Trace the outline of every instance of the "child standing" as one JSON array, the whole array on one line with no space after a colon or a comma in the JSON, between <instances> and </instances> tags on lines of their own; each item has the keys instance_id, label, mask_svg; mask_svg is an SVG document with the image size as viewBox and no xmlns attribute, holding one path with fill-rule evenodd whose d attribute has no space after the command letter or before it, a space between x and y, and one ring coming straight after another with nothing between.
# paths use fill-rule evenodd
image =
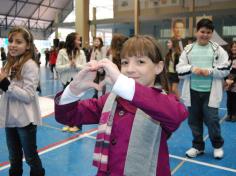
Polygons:
<instances>
[{"instance_id":1,"label":"child standing","mask_svg":"<svg viewBox=\"0 0 236 176\"><path fill-rule=\"evenodd\" d=\"M38 98L36 91L39 80L39 69L35 61L33 38L32 34L26 29L22 27L14 27L9 33L8 38L9 42L8 49L8 62L1 71L0 76L0 87L2 94L0 101L0 127L5 127L7 145L9 153L10 168L9 173L10 176L22 176L23 171L22 167L23 151L27 163L30 167L30 176L44 176L45 172L37 152L36 138L37 126L41 124L41 119Z\"/></svg>"},{"instance_id":2,"label":"child standing","mask_svg":"<svg viewBox=\"0 0 236 176\"><path fill-rule=\"evenodd\" d=\"M215 159L220 159L224 156L223 147L224 140L221 135L218 113L218 108L219 108L223 93L223 79L229 74L229 68L228 55L225 50L216 43L210 41L214 28L212 21L208 19L202 19L197 24L197 30L196 35L197 41L190 45L186 46L180 57L179 63L177 66L177 73L184 79L182 91L182 97L185 104L189 108L190 115L188 119L188 123L192 131L193 138L192 147L186 153L187 156L192 158L204 153L205 144L203 138L203 123L205 123L208 128L209 136L214 150L213 154Z\"/></svg>"},{"instance_id":3,"label":"child standing","mask_svg":"<svg viewBox=\"0 0 236 176\"><path fill-rule=\"evenodd\" d=\"M91 54L90 61L93 60L100 61L102 59L108 57L106 56L107 54L107 50L103 43L103 41L101 37L95 37L93 43L94 41L93 46L92 52ZM97 83L101 82L104 78L105 77L105 73L102 69L98 71L97 70L97 75L94 81ZM95 90L95 93L93 97L97 98L99 95L98 96L98 92L99 91ZM106 90L106 89L105 85L102 89L102 94L105 94Z\"/></svg>"},{"instance_id":4,"label":"child standing","mask_svg":"<svg viewBox=\"0 0 236 176\"><path fill-rule=\"evenodd\" d=\"M226 82L227 98L227 107L228 115L226 119L226 121L229 121L236 122L236 41L235 41L230 44L229 60L231 61L232 67L230 71L230 73L226 79L225 84Z\"/></svg>"},{"instance_id":5,"label":"child standing","mask_svg":"<svg viewBox=\"0 0 236 176\"><path fill-rule=\"evenodd\" d=\"M117 66L108 59L104 59L98 62L92 61L79 73L62 94L57 94L55 98L55 116L57 121L64 124L74 125L83 124L99 124L96 144L95 147L93 165L98 167L98 176L113 175L147 175L170 176L169 158L168 153L167 140L171 133L177 129L182 121L186 118L188 114L184 106L178 101L174 95L169 95L165 92L168 91L168 87L164 65L162 56L154 38L147 36L136 36L127 40L124 44L121 54L121 73ZM97 84L93 82L96 75L96 71L102 68L106 71L105 83L113 86L111 93L103 95L97 99L90 99L78 101L85 91L91 88L99 89L103 84ZM155 85L162 88L155 88Z\"/></svg>"},{"instance_id":6,"label":"child standing","mask_svg":"<svg viewBox=\"0 0 236 176\"><path fill-rule=\"evenodd\" d=\"M63 89L65 89L68 84L72 81L74 76L81 70L86 63L86 58L83 50L80 49L80 45L81 43L79 34L75 32L73 32L67 35L64 48L60 49L57 57L56 64L56 69L59 74L60 79L63 85ZM75 132L82 129L82 126L64 126L62 130L64 131Z\"/></svg>"},{"instance_id":7,"label":"child standing","mask_svg":"<svg viewBox=\"0 0 236 176\"><path fill-rule=\"evenodd\" d=\"M178 98L179 96L178 84L179 82L178 73L176 71L176 65L177 65L179 61L179 57L181 53L179 45L176 41L169 39L167 42L167 46L169 50L165 57L165 63L167 70L168 79L170 86L170 92L174 93Z\"/></svg>"}]
</instances>

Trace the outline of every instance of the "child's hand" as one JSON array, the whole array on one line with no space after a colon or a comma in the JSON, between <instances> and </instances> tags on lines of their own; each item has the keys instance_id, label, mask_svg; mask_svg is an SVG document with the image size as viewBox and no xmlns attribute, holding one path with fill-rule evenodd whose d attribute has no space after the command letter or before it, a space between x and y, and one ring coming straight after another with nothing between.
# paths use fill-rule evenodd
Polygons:
<instances>
[{"instance_id":1,"label":"child's hand","mask_svg":"<svg viewBox=\"0 0 236 176\"><path fill-rule=\"evenodd\" d=\"M0 81L4 80L3 79L7 77L7 75L4 70L3 67L0 71Z\"/></svg>"},{"instance_id":2,"label":"child's hand","mask_svg":"<svg viewBox=\"0 0 236 176\"><path fill-rule=\"evenodd\" d=\"M226 84L230 86L233 82L234 84L234 81L230 79L226 79Z\"/></svg>"},{"instance_id":3,"label":"child's hand","mask_svg":"<svg viewBox=\"0 0 236 176\"><path fill-rule=\"evenodd\" d=\"M101 82L101 86L105 84L107 84L114 85L114 84L118 78L118 77L120 74L120 72L118 68L111 60L107 59L103 59L99 61L98 64L99 67L104 69L106 74L104 81Z\"/></svg>"},{"instance_id":4,"label":"child's hand","mask_svg":"<svg viewBox=\"0 0 236 176\"><path fill-rule=\"evenodd\" d=\"M87 64L74 78L72 82L70 84L70 89L73 94L78 95L83 92L91 88L93 88L98 90L102 89L101 88L98 84L94 83L94 78L95 80L97 69L98 71L98 66L97 61L93 60L88 63Z\"/></svg>"},{"instance_id":5,"label":"child's hand","mask_svg":"<svg viewBox=\"0 0 236 176\"><path fill-rule=\"evenodd\" d=\"M204 76L209 76L209 71L206 69L201 69L201 75Z\"/></svg>"},{"instance_id":6,"label":"child's hand","mask_svg":"<svg viewBox=\"0 0 236 176\"><path fill-rule=\"evenodd\" d=\"M197 67L193 67L192 69L192 73L196 74L197 75L201 75L201 68Z\"/></svg>"},{"instance_id":7,"label":"child's hand","mask_svg":"<svg viewBox=\"0 0 236 176\"><path fill-rule=\"evenodd\" d=\"M71 60L70 63L71 68L72 67L76 67L76 64L74 60Z\"/></svg>"}]
</instances>

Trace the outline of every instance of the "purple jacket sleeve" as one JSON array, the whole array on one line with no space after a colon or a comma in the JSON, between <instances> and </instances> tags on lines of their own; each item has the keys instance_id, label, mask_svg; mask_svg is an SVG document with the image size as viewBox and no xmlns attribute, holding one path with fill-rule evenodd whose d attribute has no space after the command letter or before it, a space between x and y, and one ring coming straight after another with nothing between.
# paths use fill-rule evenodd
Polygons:
<instances>
[{"instance_id":1,"label":"purple jacket sleeve","mask_svg":"<svg viewBox=\"0 0 236 176\"><path fill-rule=\"evenodd\" d=\"M54 105L55 115L55 119L60 123L65 124L70 126L84 124L98 124L102 111L102 109L107 97L107 95L102 96L98 99L88 99L70 103L68 104L63 105L59 105L59 103L62 92L60 92L55 96L54 101L55 107Z\"/></svg>"},{"instance_id":2,"label":"purple jacket sleeve","mask_svg":"<svg viewBox=\"0 0 236 176\"><path fill-rule=\"evenodd\" d=\"M168 95L161 93L161 91L157 89L143 86L137 83L135 83L135 93L133 99L131 103L139 108L152 117L156 120L159 121L163 129L170 133L174 131L179 127L180 123L186 119L188 115L188 111L187 110L183 104L179 102L175 95Z\"/></svg>"}]
</instances>

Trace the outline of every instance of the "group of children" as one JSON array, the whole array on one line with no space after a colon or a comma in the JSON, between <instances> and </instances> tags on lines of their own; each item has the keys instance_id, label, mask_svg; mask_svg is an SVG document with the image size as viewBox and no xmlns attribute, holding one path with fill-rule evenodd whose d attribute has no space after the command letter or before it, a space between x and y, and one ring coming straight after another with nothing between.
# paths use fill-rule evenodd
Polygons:
<instances>
[{"instance_id":1,"label":"group of children","mask_svg":"<svg viewBox=\"0 0 236 176\"><path fill-rule=\"evenodd\" d=\"M186 47L180 55L178 63L168 63L176 68L178 75L183 81L183 85L181 98L184 104L172 93L176 89L174 85L169 90L168 76L165 64L159 46L153 37L145 35L140 35L129 38L124 37L119 44L112 44L119 46L118 50L111 48L112 61L106 58L94 59L80 67L80 63L76 63L75 57L83 54L79 48L71 45L77 45L76 41L79 35L75 32L73 39L61 52L57 67L60 75L65 78L65 89L55 96L55 117L57 121L69 126L79 126L83 124L98 124L98 131L93 158L93 165L98 168L97 176L112 175L144 175L171 176L167 141L171 135L187 117L193 137L192 146L185 154L189 157L195 157L204 152L203 123L207 125L211 142L214 148L213 156L220 160L223 156L223 145L224 141L221 135L218 113L218 109L223 95L223 79L229 74L230 66L227 53L217 44L210 41L214 28L212 21L204 18L197 23L196 42ZM30 176L42 176L46 174L37 153L36 140L36 128L41 122L36 88L39 80L39 70L34 60L33 41L33 36L26 28L18 27L11 30L9 34L8 61L0 73L0 89L2 94L0 102L0 128L5 126L10 165L9 176L21 176L23 172L22 165L23 149L26 160L30 167ZM104 85L111 85L112 91L97 98L81 100L86 91L92 89L101 90ZM225 80L229 91L233 90L235 79L231 77ZM94 82L97 74L101 69L104 73L104 80L100 82ZM236 54L232 54L232 63L235 70L235 63L234 59ZM73 77L66 75L77 70ZM170 74L174 81L177 74ZM234 114L230 114L229 119L233 119ZM233 68L230 74L235 75ZM236 53L234 48L231 53Z\"/></svg>"}]
</instances>

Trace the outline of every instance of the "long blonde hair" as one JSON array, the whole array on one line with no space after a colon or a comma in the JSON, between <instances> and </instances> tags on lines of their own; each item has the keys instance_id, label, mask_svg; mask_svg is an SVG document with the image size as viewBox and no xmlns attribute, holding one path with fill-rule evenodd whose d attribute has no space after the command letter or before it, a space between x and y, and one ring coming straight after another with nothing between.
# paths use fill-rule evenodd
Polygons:
<instances>
[{"instance_id":1,"label":"long blonde hair","mask_svg":"<svg viewBox=\"0 0 236 176\"><path fill-rule=\"evenodd\" d=\"M8 40L9 40L17 33L21 33L26 42L28 47L30 48L26 50L26 51L18 60L14 57L10 56L10 54L7 55L7 62L5 66L4 67L4 71L10 76L12 76L18 80L22 79L21 78L21 71L24 64L25 63L29 60L31 59L35 60L35 51L33 41L33 37L30 31L23 27L13 27L8 34ZM14 70L14 75L11 75L10 71ZM18 62L16 62L17 60Z\"/></svg>"}]
</instances>

